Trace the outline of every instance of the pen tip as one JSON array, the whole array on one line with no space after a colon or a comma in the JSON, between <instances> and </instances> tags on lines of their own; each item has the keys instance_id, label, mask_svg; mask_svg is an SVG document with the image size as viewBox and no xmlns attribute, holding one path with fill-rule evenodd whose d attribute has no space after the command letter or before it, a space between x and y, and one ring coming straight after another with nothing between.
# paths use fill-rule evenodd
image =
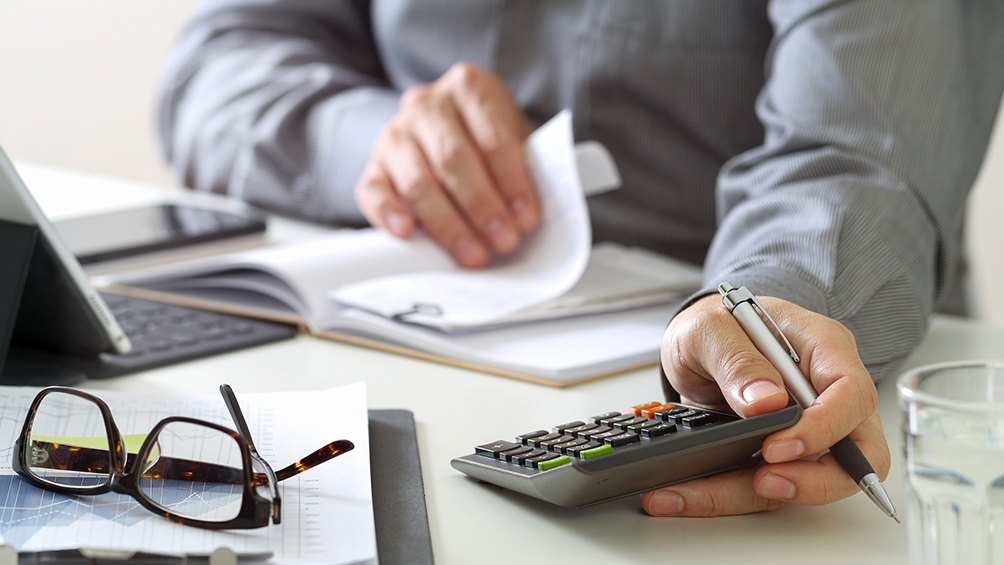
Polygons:
<instances>
[{"instance_id":1,"label":"pen tip","mask_svg":"<svg viewBox=\"0 0 1004 565\"><path fill-rule=\"evenodd\" d=\"M898 517L896 512L894 512L889 516L892 518L898 523L896 524L901 524L901 522Z\"/></svg>"}]
</instances>

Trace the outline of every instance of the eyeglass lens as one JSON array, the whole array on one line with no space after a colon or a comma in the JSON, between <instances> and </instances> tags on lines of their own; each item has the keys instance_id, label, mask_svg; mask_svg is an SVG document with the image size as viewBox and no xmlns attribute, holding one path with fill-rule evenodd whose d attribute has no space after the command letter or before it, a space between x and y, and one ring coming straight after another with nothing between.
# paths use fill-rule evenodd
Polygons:
<instances>
[{"instance_id":1,"label":"eyeglass lens","mask_svg":"<svg viewBox=\"0 0 1004 565\"><path fill-rule=\"evenodd\" d=\"M244 473L240 446L234 437L215 428L188 422L172 421L160 428L155 437L149 438L139 467L133 467L136 456L130 452L126 471L141 473L136 482L138 493L160 508L184 518L216 522L232 520L240 513L243 496ZM78 485L82 487L103 484L110 479L111 458L104 420L98 406L89 400L68 394L53 393L43 397L29 432L31 451L28 471L38 479L64 487ZM127 446L131 451L140 446Z\"/></svg>"},{"instance_id":2,"label":"eyeglass lens","mask_svg":"<svg viewBox=\"0 0 1004 565\"><path fill-rule=\"evenodd\" d=\"M88 488L108 483L111 473L111 457L105 421L98 406L87 399L68 394L53 393L45 396L37 408L29 434L30 440L29 451L26 457L29 471L39 480L65 488Z\"/></svg>"}]
</instances>

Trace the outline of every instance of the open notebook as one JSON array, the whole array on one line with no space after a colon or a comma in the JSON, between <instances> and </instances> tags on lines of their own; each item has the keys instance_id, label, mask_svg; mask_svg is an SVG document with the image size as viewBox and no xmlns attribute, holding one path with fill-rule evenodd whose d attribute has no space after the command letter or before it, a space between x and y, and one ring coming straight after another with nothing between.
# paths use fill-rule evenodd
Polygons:
<instances>
[{"instance_id":1,"label":"open notebook","mask_svg":"<svg viewBox=\"0 0 1004 565\"><path fill-rule=\"evenodd\" d=\"M117 275L98 280L119 290L260 317L297 323L314 335L357 343L554 385L566 385L657 362L662 331L679 301L700 284L699 268L647 251L605 242L593 246L585 195L617 186L620 180L608 152L597 144L572 146L571 116L565 111L533 134L527 144L528 161L541 198L542 226L524 241L517 253L478 271L459 269L445 252L422 234L403 241L376 230L346 230L306 241L243 252L193 263Z\"/></svg>"}]
</instances>

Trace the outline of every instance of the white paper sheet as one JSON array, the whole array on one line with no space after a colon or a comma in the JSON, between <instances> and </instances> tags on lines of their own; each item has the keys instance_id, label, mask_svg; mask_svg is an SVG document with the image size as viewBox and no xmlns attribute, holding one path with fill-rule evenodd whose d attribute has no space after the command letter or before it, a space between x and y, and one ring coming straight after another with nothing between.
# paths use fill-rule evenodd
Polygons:
<instances>
[{"instance_id":1,"label":"white paper sheet","mask_svg":"<svg viewBox=\"0 0 1004 565\"><path fill-rule=\"evenodd\" d=\"M25 483L11 469L12 448L0 449L0 541L26 551L77 548L139 550L173 554L206 554L223 545L238 553L273 552L273 563L376 563L376 541L370 480L368 427L365 386L359 383L319 392L248 394L235 391L260 454L277 470L336 439L350 439L356 449L280 483L283 510L282 523L252 530L213 531L175 524L141 507L130 497L116 494L82 497L56 495ZM221 396L201 397L150 396L101 390L97 395L108 403L122 434L147 433L159 419L174 415L186 415L234 427ZM38 389L0 386L0 445L13 446L27 409Z\"/></svg>"}]
</instances>

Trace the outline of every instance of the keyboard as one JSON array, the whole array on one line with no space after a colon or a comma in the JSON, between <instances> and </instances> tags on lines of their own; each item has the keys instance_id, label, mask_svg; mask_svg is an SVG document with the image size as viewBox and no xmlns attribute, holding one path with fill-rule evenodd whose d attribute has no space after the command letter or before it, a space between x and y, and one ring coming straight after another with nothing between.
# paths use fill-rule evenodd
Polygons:
<instances>
[{"instance_id":1,"label":"keyboard","mask_svg":"<svg viewBox=\"0 0 1004 565\"><path fill-rule=\"evenodd\" d=\"M683 481L733 469L746 462L759 451L765 436L796 423L802 411L796 406L746 419L734 415L682 404L653 401L635 406L623 412L613 411L519 434L510 439L497 440L476 446L473 453L452 460L453 467L475 479L563 507L582 508Z\"/></svg>"},{"instance_id":2,"label":"keyboard","mask_svg":"<svg viewBox=\"0 0 1004 565\"><path fill-rule=\"evenodd\" d=\"M103 353L94 357L80 357L12 346L12 355L4 369L3 384L73 384L85 378L107 378L160 367L291 338L298 332L293 326L158 302L120 294L100 293L132 343L132 351L123 355Z\"/></svg>"}]
</instances>

